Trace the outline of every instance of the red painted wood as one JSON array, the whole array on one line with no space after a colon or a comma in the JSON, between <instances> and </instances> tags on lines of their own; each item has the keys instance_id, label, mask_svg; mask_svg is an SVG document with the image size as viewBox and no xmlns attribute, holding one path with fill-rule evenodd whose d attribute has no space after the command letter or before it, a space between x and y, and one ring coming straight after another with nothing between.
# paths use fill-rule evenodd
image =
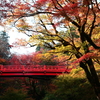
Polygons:
<instances>
[{"instance_id":1,"label":"red painted wood","mask_svg":"<svg viewBox=\"0 0 100 100\"><path fill-rule=\"evenodd\" d=\"M59 75L66 72L66 73L70 71L69 70L65 68L67 67L65 66L55 66L47 65L49 66L45 65L0 65L0 76L26 76L41 75Z\"/></svg>"}]
</instances>

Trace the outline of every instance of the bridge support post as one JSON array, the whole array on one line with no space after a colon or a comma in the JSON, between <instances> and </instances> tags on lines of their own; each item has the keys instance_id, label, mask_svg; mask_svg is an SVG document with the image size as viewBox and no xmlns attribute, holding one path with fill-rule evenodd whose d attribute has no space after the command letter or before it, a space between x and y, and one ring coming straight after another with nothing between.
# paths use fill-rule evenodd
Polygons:
<instances>
[{"instance_id":1,"label":"bridge support post","mask_svg":"<svg viewBox=\"0 0 100 100\"><path fill-rule=\"evenodd\" d=\"M0 71L0 75L2 75L2 71Z\"/></svg>"},{"instance_id":2,"label":"bridge support post","mask_svg":"<svg viewBox=\"0 0 100 100\"><path fill-rule=\"evenodd\" d=\"M44 74L46 74L46 65L44 65Z\"/></svg>"}]
</instances>

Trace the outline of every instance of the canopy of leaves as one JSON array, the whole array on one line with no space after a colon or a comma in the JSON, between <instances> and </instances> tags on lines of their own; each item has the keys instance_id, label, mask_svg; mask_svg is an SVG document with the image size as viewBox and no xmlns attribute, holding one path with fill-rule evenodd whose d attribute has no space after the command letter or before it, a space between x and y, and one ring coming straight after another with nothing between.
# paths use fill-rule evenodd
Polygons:
<instances>
[{"instance_id":1,"label":"canopy of leaves","mask_svg":"<svg viewBox=\"0 0 100 100\"><path fill-rule=\"evenodd\" d=\"M79 57L83 56L86 52L85 52L87 48L86 45L88 45L88 48L94 47L95 49L90 50L91 53L97 48L99 48L100 37L99 36L99 25L100 21L99 10L99 2L98 4L97 0L88 0L90 1L82 0L77 0L75 1L71 0L65 1L67 0L45 0L29 1L30 2L25 1L21 2L20 0L14 3L17 6L11 10L13 10L13 12L8 12L9 17L8 22L12 22L15 21L14 25L17 29L30 37L30 39L31 40L23 42L25 43L24 45L30 44L30 46L40 45L40 46L48 48L54 50L51 52L58 53L66 53L71 55L75 54L74 55L78 54ZM97 55L93 58L99 59L99 51L96 50ZM83 33L85 37L82 36Z\"/></svg>"}]
</instances>

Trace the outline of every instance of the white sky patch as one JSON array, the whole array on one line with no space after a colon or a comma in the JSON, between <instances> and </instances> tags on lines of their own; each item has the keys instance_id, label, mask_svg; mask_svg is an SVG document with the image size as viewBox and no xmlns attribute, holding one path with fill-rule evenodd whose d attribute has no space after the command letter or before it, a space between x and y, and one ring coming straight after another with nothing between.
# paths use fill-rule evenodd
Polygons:
<instances>
[{"instance_id":1,"label":"white sky patch","mask_svg":"<svg viewBox=\"0 0 100 100\"><path fill-rule=\"evenodd\" d=\"M12 28L8 33L10 37L9 42L11 44L12 44L18 39L24 39L28 40L30 38L28 36L23 33L19 32L18 32L16 28ZM20 46L22 47L12 47L10 51L15 54L28 54L34 52L35 52L35 48L37 47L33 47L25 46L27 47L22 46L24 47Z\"/></svg>"},{"instance_id":2,"label":"white sky patch","mask_svg":"<svg viewBox=\"0 0 100 100\"><path fill-rule=\"evenodd\" d=\"M29 54L35 52L35 48L37 47L12 47L12 49L10 50L12 53L13 54L23 54L21 55L25 54Z\"/></svg>"},{"instance_id":3,"label":"white sky patch","mask_svg":"<svg viewBox=\"0 0 100 100\"><path fill-rule=\"evenodd\" d=\"M6 32L9 36L9 44L11 45L18 39L22 39L22 38L27 40L30 38L23 33L19 32L18 32L16 28L11 28L13 29L8 30L8 32ZM10 50L12 54L28 54L34 52L35 52L36 47L32 47L26 46L27 47L22 46L24 47L12 47ZM0 31L4 31L4 28L0 26Z\"/></svg>"},{"instance_id":4,"label":"white sky patch","mask_svg":"<svg viewBox=\"0 0 100 100\"><path fill-rule=\"evenodd\" d=\"M9 30L8 34L10 37L9 42L10 44L14 43L17 39L21 39L23 38L26 39L30 38L23 33L19 32L18 32L16 28L11 28L13 29Z\"/></svg>"}]
</instances>

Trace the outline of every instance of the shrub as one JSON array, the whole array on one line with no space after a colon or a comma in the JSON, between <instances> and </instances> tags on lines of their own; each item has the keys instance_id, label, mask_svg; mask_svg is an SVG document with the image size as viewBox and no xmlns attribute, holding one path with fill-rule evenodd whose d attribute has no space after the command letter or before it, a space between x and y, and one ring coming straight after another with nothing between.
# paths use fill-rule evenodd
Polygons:
<instances>
[{"instance_id":1,"label":"shrub","mask_svg":"<svg viewBox=\"0 0 100 100\"><path fill-rule=\"evenodd\" d=\"M82 73L80 69L75 69L77 70L72 71L70 74L58 76L57 78L53 80L53 84L58 88L51 92L48 92L43 100L97 100L95 96L94 91L93 91L91 86L88 82L83 73L83 75L79 75Z\"/></svg>"},{"instance_id":2,"label":"shrub","mask_svg":"<svg viewBox=\"0 0 100 100\"><path fill-rule=\"evenodd\" d=\"M26 97L25 92L24 94L22 90L18 90L13 88L8 88L5 92L0 98L0 100L25 100Z\"/></svg>"}]
</instances>

